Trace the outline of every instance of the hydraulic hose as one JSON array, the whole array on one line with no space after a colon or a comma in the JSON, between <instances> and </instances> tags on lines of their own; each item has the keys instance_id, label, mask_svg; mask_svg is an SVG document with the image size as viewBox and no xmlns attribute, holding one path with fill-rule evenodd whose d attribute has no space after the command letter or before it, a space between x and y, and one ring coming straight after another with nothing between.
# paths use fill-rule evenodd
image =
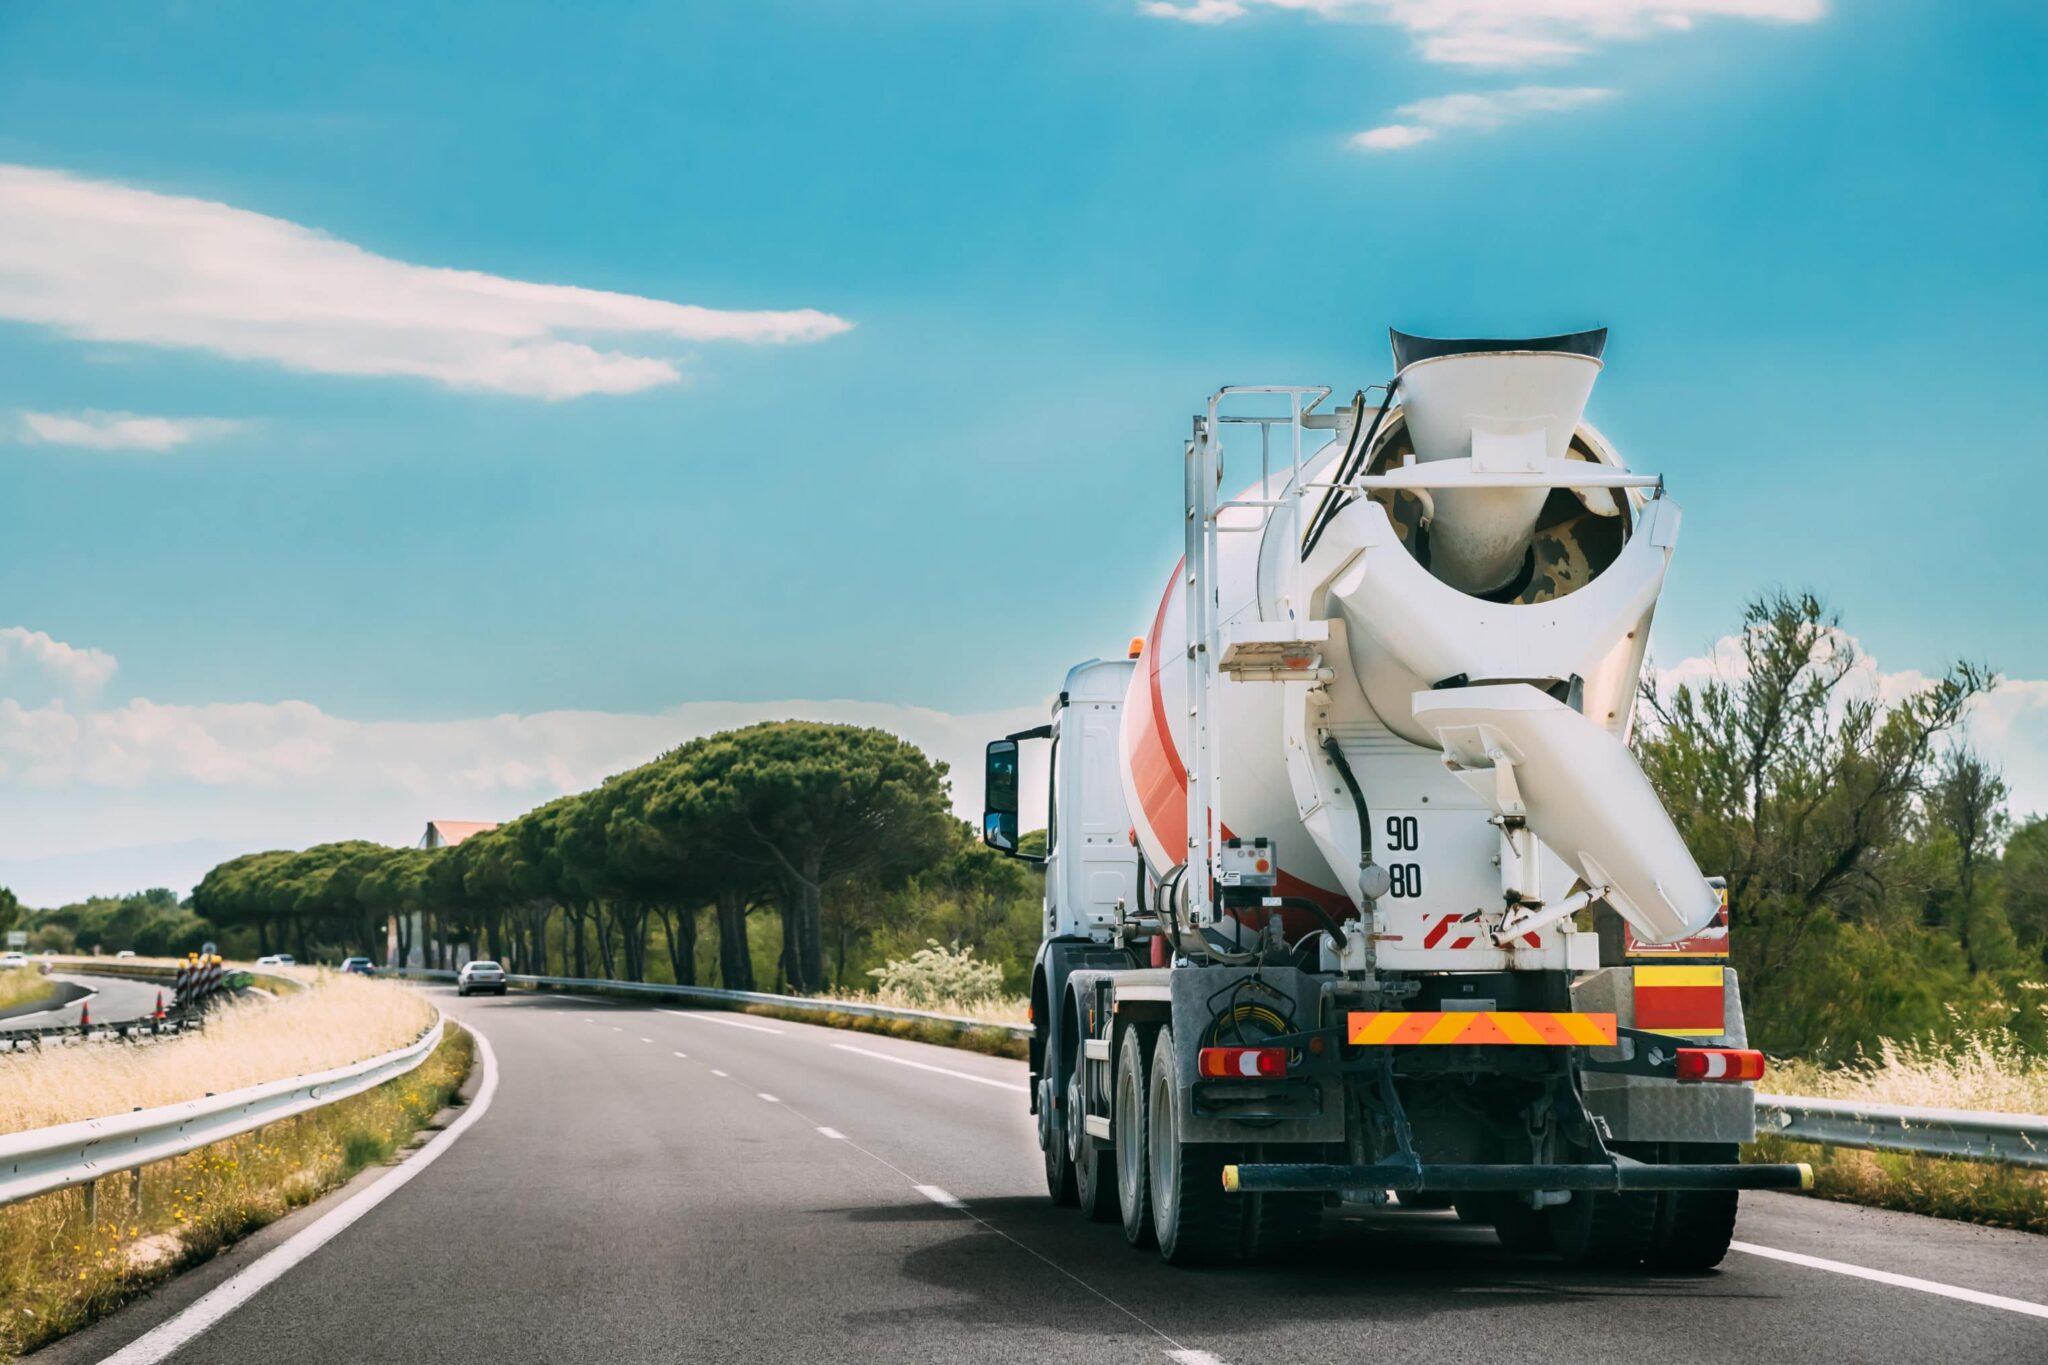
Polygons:
<instances>
[{"instance_id":1,"label":"hydraulic hose","mask_svg":"<svg viewBox=\"0 0 2048 1365\"><path fill-rule=\"evenodd\" d=\"M1335 738L1326 734L1323 738L1321 747L1333 763L1353 800L1358 813L1361 847L1361 867L1371 862L1373 857L1373 844L1370 814L1365 798L1345 755Z\"/></svg>"},{"instance_id":2,"label":"hydraulic hose","mask_svg":"<svg viewBox=\"0 0 2048 1365\"><path fill-rule=\"evenodd\" d=\"M1278 898L1282 906L1303 909L1313 914L1324 926L1334 945L1341 954L1348 944L1347 936L1327 910L1315 901L1304 897L1285 896Z\"/></svg>"},{"instance_id":3,"label":"hydraulic hose","mask_svg":"<svg viewBox=\"0 0 2048 1365\"><path fill-rule=\"evenodd\" d=\"M1398 389L1399 379L1398 375L1386 385L1383 401L1362 440L1357 437L1358 426L1354 416L1354 443L1347 451L1334 483L1347 483L1360 472L1359 466L1371 450ZM1311 521L1300 552L1304 560L1313 552L1328 524L1346 503L1337 488L1327 489ZM1363 396L1361 392L1355 412L1362 417Z\"/></svg>"}]
</instances>

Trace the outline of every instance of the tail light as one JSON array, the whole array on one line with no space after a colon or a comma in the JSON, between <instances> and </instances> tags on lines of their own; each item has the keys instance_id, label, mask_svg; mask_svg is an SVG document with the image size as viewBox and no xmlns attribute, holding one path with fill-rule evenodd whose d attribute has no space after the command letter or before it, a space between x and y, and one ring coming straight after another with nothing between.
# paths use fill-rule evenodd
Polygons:
<instances>
[{"instance_id":1,"label":"tail light","mask_svg":"<svg viewBox=\"0 0 2048 1365\"><path fill-rule=\"evenodd\" d=\"M1202 1048L1199 1053L1198 1070L1201 1076L1209 1078L1283 1078L1288 1073L1288 1054L1285 1048Z\"/></svg>"},{"instance_id":2,"label":"tail light","mask_svg":"<svg viewBox=\"0 0 2048 1365\"><path fill-rule=\"evenodd\" d=\"M1682 1082L1748 1082L1760 1080L1765 1075L1766 1063L1763 1053L1754 1050L1706 1048L1678 1048L1676 1054L1677 1079Z\"/></svg>"}]
</instances>

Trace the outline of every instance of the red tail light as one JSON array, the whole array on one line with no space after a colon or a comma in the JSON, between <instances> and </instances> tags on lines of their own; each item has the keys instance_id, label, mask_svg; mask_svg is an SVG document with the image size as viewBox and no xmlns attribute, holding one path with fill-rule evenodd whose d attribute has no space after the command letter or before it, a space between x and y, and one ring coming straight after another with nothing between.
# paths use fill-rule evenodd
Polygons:
<instances>
[{"instance_id":1,"label":"red tail light","mask_svg":"<svg viewBox=\"0 0 2048 1365\"><path fill-rule=\"evenodd\" d=\"M1198 1071L1204 1078L1281 1078L1288 1074L1288 1054L1285 1048L1203 1048L1199 1052Z\"/></svg>"},{"instance_id":2,"label":"red tail light","mask_svg":"<svg viewBox=\"0 0 2048 1365\"><path fill-rule=\"evenodd\" d=\"M1678 1048L1676 1055L1677 1079L1683 1082L1748 1082L1760 1080L1765 1075L1766 1063L1763 1053L1753 1050L1705 1048Z\"/></svg>"}]
</instances>

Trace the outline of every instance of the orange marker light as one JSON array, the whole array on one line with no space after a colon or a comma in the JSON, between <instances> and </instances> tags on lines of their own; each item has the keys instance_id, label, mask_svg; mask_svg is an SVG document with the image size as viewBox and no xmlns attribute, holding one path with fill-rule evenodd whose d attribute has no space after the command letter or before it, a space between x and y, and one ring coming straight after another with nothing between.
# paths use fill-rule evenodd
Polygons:
<instances>
[{"instance_id":1,"label":"orange marker light","mask_svg":"<svg viewBox=\"0 0 2048 1365\"><path fill-rule=\"evenodd\" d=\"M1145 638L1141 636L1132 636L1128 646L1127 658L1136 659L1141 656L1145 643Z\"/></svg>"}]
</instances>

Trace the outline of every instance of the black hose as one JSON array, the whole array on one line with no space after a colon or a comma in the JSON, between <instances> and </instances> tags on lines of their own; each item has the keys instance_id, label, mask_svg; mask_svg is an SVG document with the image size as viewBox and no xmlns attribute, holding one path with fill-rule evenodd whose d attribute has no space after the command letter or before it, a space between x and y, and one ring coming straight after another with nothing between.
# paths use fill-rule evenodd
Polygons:
<instances>
[{"instance_id":1,"label":"black hose","mask_svg":"<svg viewBox=\"0 0 2048 1365\"><path fill-rule=\"evenodd\" d=\"M1327 910L1315 901L1302 897L1284 896L1278 898L1282 907L1293 907L1307 910L1320 920L1340 953L1347 947L1348 938Z\"/></svg>"},{"instance_id":2,"label":"black hose","mask_svg":"<svg viewBox=\"0 0 2048 1365\"><path fill-rule=\"evenodd\" d=\"M1358 474L1361 461L1369 455L1398 388L1398 375L1386 385L1384 399L1362 441L1356 438L1357 426L1354 418L1354 444L1347 452L1334 483L1347 483ZM1300 556L1305 560L1318 544L1323 532L1349 499L1340 501L1340 491L1334 487L1326 490L1307 531ZM1357 409L1362 416L1362 400Z\"/></svg>"},{"instance_id":3,"label":"black hose","mask_svg":"<svg viewBox=\"0 0 2048 1365\"><path fill-rule=\"evenodd\" d=\"M1336 767L1357 808L1361 843L1361 867L1372 861L1373 843L1369 810L1361 789L1341 747L1333 736L1325 735L1321 746Z\"/></svg>"}]
</instances>

